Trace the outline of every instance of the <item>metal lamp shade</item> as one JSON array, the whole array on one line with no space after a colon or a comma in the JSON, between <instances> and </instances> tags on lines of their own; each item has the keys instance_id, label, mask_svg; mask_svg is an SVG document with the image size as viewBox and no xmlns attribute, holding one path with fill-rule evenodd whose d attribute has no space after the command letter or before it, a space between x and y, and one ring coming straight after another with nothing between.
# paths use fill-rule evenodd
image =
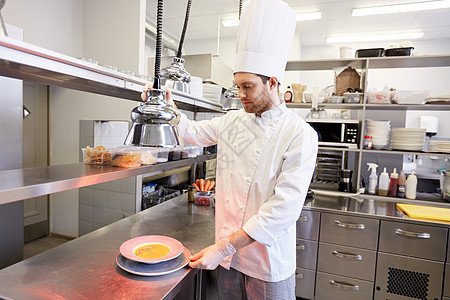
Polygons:
<instances>
[{"instance_id":1,"label":"metal lamp shade","mask_svg":"<svg viewBox=\"0 0 450 300\"><path fill-rule=\"evenodd\" d=\"M133 124L125 140L125 145L156 147L168 147L183 146L184 143L179 132L178 126L181 116L179 112L166 104L164 97L165 91L157 89L153 89L149 91L149 96L148 101L133 109L131 113L131 117Z\"/></svg>"},{"instance_id":2,"label":"metal lamp shade","mask_svg":"<svg viewBox=\"0 0 450 300\"><path fill-rule=\"evenodd\" d=\"M189 87L189 83L191 80L191 76L184 67L184 59L175 56L172 60L172 64L165 68L161 70L161 84L166 87L186 93L190 93Z\"/></svg>"},{"instance_id":3,"label":"metal lamp shade","mask_svg":"<svg viewBox=\"0 0 450 300\"><path fill-rule=\"evenodd\" d=\"M232 110L238 110L243 108L243 107L242 103L238 97L239 90L235 84L233 84L233 86L227 90L225 91L224 96L225 99L223 105L223 110L227 111Z\"/></svg>"}]
</instances>

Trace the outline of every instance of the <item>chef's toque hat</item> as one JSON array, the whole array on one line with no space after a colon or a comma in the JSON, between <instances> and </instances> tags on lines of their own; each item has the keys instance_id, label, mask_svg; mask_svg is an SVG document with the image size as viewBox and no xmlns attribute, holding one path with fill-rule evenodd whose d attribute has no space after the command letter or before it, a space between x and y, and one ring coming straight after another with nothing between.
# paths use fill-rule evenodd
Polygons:
<instances>
[{"instance_id":1,"label":"chef's toque hat","mask_svg":"<svg viewBox=\"0 0 450 300\"><path fill-rule=\"evenodd\" d=\"M286 3L280 0L248 0L243 6L237 38L237 43L234 73L239 72L247 72L277 78L279 82L282 82L288 57L290 52L291 47L296 24L296 14Z\"/></svg>"}]
</instances>

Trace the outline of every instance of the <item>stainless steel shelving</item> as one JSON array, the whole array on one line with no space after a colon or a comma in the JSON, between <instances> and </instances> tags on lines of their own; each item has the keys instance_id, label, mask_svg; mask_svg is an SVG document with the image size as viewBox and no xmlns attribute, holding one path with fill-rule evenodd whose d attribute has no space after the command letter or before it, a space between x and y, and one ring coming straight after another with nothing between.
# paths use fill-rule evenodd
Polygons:
<instances>
[{"instance_id":1,"label":"stainless steel shelving","mask_svg":"<svg viewBox=\"0 0 450 300\"><path fill-rule=\"evenodd\" d=\"M217 154L210 154L193 158L185 159L135 168L121 168L109 166L98 166L85 164L81 163L34 168L0 171L0 205L25 199L44 195L68 190L120 179L128 177L150 173L155 174L195 164L215 158Z\"/></svg>"},{"instance_id":2,"label":"stainless steel shelving","mask_svg":"<svg viewBox=\"0 0 450 300\"><path fill-rule=\"evenodd\" d=\"M138 77L121 72L108 67L104 67L97 64L68 56L42 48L6 37L0 37L0 75L34 82L49 85L67 88L126 99L136 101L140 101L140 94L147 81ZM204 99L199 99L191 96L191 95L178 92L174 92L174 100L181 109L186 109L194 111L217 112L221 112L222 106L218 103Z\"/></svg>"},{"instance_id":3,"label":"stainless steel shelving","mask_svg":"<svg viewBox=\"0 0 450 300\"><path fill-rule=\"evenodd\" d=\"M433 156L446 157L450 157L450 153L437 153L433 152L417 151L391 150L393 149L378 150L374 149L360 149L354 148L334 147L320 146L319 149L322 150L342 151L349 152L360 152L367 153L382 154L403 155L414 155Z\"/></svg>"}]
</instances>

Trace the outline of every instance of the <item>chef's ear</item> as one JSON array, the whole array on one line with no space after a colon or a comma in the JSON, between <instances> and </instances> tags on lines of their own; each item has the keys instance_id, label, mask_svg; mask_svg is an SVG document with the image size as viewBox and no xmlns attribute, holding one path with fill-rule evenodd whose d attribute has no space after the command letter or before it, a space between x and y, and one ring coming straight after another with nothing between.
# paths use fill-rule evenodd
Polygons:
<instances>
[{"instance_id":1,"label":"chef's ear","mask_svg":"<svg viewBox=\"0 0 450 300\"><path fill-rule=\"evenodd\" d=\"M270 89L277 88L278 88L279 84L277 78L275 77L270 77L269 80L268 79Z\"/></svg>"}]
</instances>

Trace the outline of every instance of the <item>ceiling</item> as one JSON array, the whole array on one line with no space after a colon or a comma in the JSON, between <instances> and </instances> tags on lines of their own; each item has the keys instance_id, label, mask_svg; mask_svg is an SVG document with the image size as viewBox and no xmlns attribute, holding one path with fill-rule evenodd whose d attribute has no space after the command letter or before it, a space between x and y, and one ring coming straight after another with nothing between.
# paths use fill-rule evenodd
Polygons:
<instances>
[{"instance_id":1,"label":"ceiling","mask_svg":"<svg viewBox=\"0 0 450 300\"><path fill-rule=\"evenodd\" d=\"M408 31L419 30L424 32L424 37L420 40L450 39L450 9L431 10L427 11L371 16L352 17L351 12L353 8L381 5L405 3L415 1L395 0L362 0L356 1L334 0L320 0L316 1L310 0L284 0L297 12L322 11L322 20L297 22L296 31L299 35L303 46L318 46L326 44L326 37L331 35L355 33L376 32L392 30ZM223 27L219 19L238 17L239 0L192 0L191 12L186 36L188 40L203 39L217 39L218 35L222 38L236 36L237 28ZM176 39L180 37L184 21L187 0L166 0L164 4L163 21L163 31ZM147 19L153 23L156 17L156 0L147 0Z\"/></svg>"}]
</instances>

